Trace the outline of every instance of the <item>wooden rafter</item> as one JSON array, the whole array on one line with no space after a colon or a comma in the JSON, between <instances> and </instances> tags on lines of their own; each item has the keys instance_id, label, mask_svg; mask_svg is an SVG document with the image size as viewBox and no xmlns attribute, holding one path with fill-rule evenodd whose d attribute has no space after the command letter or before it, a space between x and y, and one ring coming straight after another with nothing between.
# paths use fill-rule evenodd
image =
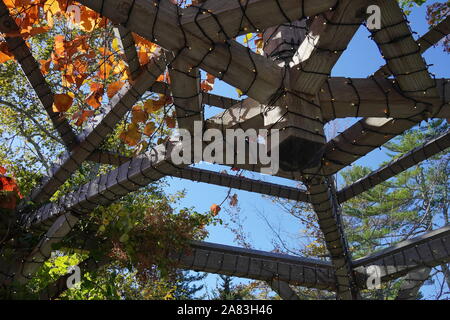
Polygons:
<instances>
[{"instance_id":1,"label":"wooden rafter","mask_svg":"<svg viewBox=\"0 0 450 320\"><path fill-rule=\"evenodd\" d=\"M184 251L179 254L178 259L182 268L190 270L222 274L259 280L270 281L274 279L286 282L293 285L297 285L322 289L333 290L335 284L333 270L329 263L317 260L261 251L209 243L203 242L193 242L190 249L191 253L187 255Z\"/></svg>"},{"instance_id":2,"label":"wooden rafter","mask_svg":"<svg viewBox=\"0 0 450 320\"><path fill-rule=\"evenodd\" d=\"M132 32L120 25L114 28L115 35L119 42L121 50L124 52L125 61L127 64L130 77L133 80L137 79L142 71L141 65L137 54L136 45L133 37Z\"/></svg>"},{"instance_id":3,"label":"wooden rafter","mask_svg":"<svg viewBox=\"0 0 450 320\"><path fill-rule=\"evenodd\" d=\"M376 266L380 267L382 281L386 281L403 276L414 270L426 267L433 267L450 261L450 225L431 231L413 239L403 241L393 246L370 255L363 258L358 259L353 262L355 269L358 273L367 275L367 266ZM363 281L361 285L366 285Z\"/></svg>"},{"instance_id":4,"label":"wooden rafter","mask_svg":"<svg viewBox=\"0 0 450 320\"><path fill-rule=\"evenodd\" d=\"M373 39L381 51L389 69L396 79L402 92L406 95L410 97L420 98L425 96L434 97L438 96L435 83L428 71L427 65L420 52L420 48L414 39L403 12L399 6L398 2L387 0L377 0L375 4L379 5L383 13L381 16L381 24L384 28L372 31L372 35Z\"/></svg>"},{"instance_id":5,"label":"wooden rafter","mask_svg":"<svg viewBox=\"0 0 450 320\"><path fill-rule=\"evenodd\" d=\"M268 182L251 179L241 176L232 175L225 173L190 167L180 168L169 174L170 176L193 181L205 183L241 190L247 191L280 198L303 202L310 202L309 196L306 191L301 189ZM117 166L121 165L132 160L132 158L127 157L114 153L102 151L96 151L89 156L87 160L95 162Z\"/></svg>"},{"instance_id":6,"label":"wooden rafter","mask_svg":"<svg viewBox=\"0 0 450 320\"><path fill-rule=\"evenodd\" d=\"M203 121L202 103L202 99L200 87L200 69L191 67L189 63L184 59L180 57L173 64L169 65L169 74L171 82L171 90L176 111L176 115L179 128L186 129L192 134L194 133L194 121L200 122Z\"/></svg>"},{"instance_id":7,"label":"wooden rafter","mask_svg":"<svg viewBox=\"0 0 450 320\"><path fill-rule=\"evenodd\" d=\"M151 41L155 42L164 48L174 52L177 56L181 54L194 67L199 67L241 90L251 96L262 101L269 101L283 82L283 71L273 62L255 53L235 41L217 44L208 40L203 35L201 38L191 33L188 28L184 28L184 23L179 27L179 8L169 1L161 1L155 6L152 2L141 0L133 1L129 0L121 2L119 9L113 0L81 0L80 3L87 6L95 11L100 12L114 22L122 24L130 30ZM209 19L215 23L215 18L211 15ZM280 14L280 19L287 19ZM148 21L155 22L149 25ZM204 29L205 34L209 32Z\"/></svg>"},{"instance_id":8,"label":"wooden rafter","mask_svg":"<svg viewBox=\"0 0 450 320\"><path fill-rule=\"evenodd\" d=\"M443 37L447 36L450 32L450 16L432 28L417 41L417 42L420 47L420 53L423 53L431 47L437 44ZM374 73L374 76L381 77L388 77L392 74L387 65L384 65L378 70Z\"/></svg>"},{"instance_id":9,"label":"wooden rafter","mask_svg":"<svg viewBox=\"0 0 450 320\"><path fill-rule=\"evenodd\" d=\"M338 2L333 11L314 17L309 28L309 33L294 56L291 65L294 71L291 75L291 85L293 90L315 96L329 75L332 69L360 26L364 19L364 15L359 14L370 4L370 1L362 0L343 0Z\"/></svg>"},{"instance_id":10,"label":"wooden rafter","mask_svg":"<svg viewBox=\"0 0 450 320\"><path fill-rule=\"evenodd\" d=\"M337 118L356 117L375 117L384 118L389 117L399 119L411 118L428 112L432 118L450 118L450 86L443 85L450 80L446 79L438 79L436 82L439 94L439 98L432 98L422 97L419 99L411 99L401 92L396 84L391 80L372 77L366 79L344 78L333 78L328 79L320 91L319 98L322 113L325 121L329 121Z\"/></svg>"},{"instance_id":11,"label":"wooden rafter","mask_svg":"<svg viewBox=\"0 0 450 320\"><path fill-rule=\"evenodd\" d=\"M446 133L429 141L423 145L418 147L395 160L362 178L350 185L343 188L337 193L338 201L342 203L366 191L398 174L439 153L450 147L450 132L446 132Z\"/></svg>"}]
</instances>

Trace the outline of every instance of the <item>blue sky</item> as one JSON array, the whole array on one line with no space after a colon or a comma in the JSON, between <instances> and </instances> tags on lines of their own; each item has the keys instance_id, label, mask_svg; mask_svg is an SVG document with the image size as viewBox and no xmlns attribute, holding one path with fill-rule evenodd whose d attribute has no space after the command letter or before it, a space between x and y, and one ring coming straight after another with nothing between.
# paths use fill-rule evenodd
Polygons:
<instances>
[{"instance_id":1,"label":"blue sky","mask_svg":"<svg viewBox=\"0 0 450 320\"><path fill-rule=\"evenodd\" d=\"M238 196L241 212L240 217L252 243L256 249L269 250L273 249L271 242L274 236L270 229L261 217L265 216L272 225L281 232L285 241L294 246L301 240L302 225L295 219L285 214L275 205L260 195L238 190L233 190ZM365 78L377 70L384 62L378 49L374 42L368 38L369 32L362 26L344 53L332 72L332 76L338 76L358 78ZM166 190L171 193L184 189L187 197L181 201L180 206L185 207L194 207L199 212L207 211L213 203L222 203L229 189L222 187L173 178L168 178ZM428 49L424 56L428 64L434 64L428 69L438 77L450 78L449 55L443 52L442 47ZM417 32L417 38L428 31L428 25L425 18L426 5L419 8L414 8L409 18L412 30ZM209 227L210 234L207 241L231 245L237 245L233 241L235 236L227 229L222 226ZM377 150L355 163L376 169L380 163L387 159L384 150ZM237 94L234 89L223 83L217 83L213 93L230 97L237 98ZM292 181L260 175L255 173L252 178L288 185L296 185ZM353 120L341 120L338 125L341 131L351 124ZM214 288L216 276L209 276L205 284L210 288ZM203 164L199 166L211 170L223 170L218 166ZM230 220L223 210L219 215L225 222ZM212 109L207 112L207 116L212 116L219 109ZM427 1L427 5L437 1Z\"/></svg>"}]
</instances>

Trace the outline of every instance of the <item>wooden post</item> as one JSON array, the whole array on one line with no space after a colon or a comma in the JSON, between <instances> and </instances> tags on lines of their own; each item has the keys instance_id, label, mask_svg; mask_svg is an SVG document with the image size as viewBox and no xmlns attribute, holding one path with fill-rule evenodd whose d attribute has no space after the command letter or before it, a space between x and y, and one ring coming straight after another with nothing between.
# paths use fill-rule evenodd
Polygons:
<instances>
[{"instance_id":1,"label":"wooden post","mask_svg":"<svg viewBox=\"0 0 450 320\"><path fill-rule=\"evenodd\" d=\"M263 35L265 55L277 62L280 67L286 68L284 84L280 83L281 95L274 103L275 107L269 106L264 116L264 126L267 128L280 130L280 168L285 171L297 171L319 165L320 157L320 151L326 142L323 125L322 115L317 97L289 90L289 65L302 42L306 39L307 22L306 19L266 29Z\"/></svg>"}]
</instances>

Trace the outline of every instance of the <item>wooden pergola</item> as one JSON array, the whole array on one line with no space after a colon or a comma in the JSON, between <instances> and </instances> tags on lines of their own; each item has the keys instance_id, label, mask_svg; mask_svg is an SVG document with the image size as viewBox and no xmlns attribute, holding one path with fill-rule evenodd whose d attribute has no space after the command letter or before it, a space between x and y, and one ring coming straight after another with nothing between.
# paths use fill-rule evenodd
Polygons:
<instances>
[{"instance_id":1,"label":"wooden pergola","mask_svg":"<svg viewBox=\"0 0 450 320\"><path fill-rule=\"evenodd\" d=\"M53 245L69 234L75 224L99 205L108 205L125 195L164 177L170 176L263 194L312 204L329 251L330 262L202 242L192 242L190 252L173 252L181 268L267 281L283 299L298 299L290 285L334 291L338 299L359 299L359 291L367 287L368 266L380 266L382 282L406 277L398 298L412 298L433 267L450 261L450 227L446 226L361 259L352 259L343 229L340 204L450 147L450 133L445 133L341 190L336 190L332 175L425 119L450 117L450 79L433 79L421 54L450 32L450 18L446 19L416 41L396 0L297 0L201 0L187 8L181 8L167 0L78 0L114 23L124 51L132 80L121 89L81 135L76 135L67 120L52 110L53 94L24 40L19 37L7 37L6 42L38 96L66 147L66 155L28 199L41 207L32 211L22 208L18 221L24 232L46 232L37 246L19 255L15 261L0 261L0 278L4 284L12 279L25 283L50 255ZM203 121L204 127L224 130L232 128L257 128L280 129L280 170L278 176L302 182L306 190L174 164L168 151L181 142L168 142L134 158L99 149L100 145L143 94L149 91L170 94L173 98L179 127L192 130L194 121ZM371 30L372 36L387 64L367 79L330 77L331 70L360 26L364 24L366 8L375 2L381 9L381 30ZM85 161L114 165L115 169L96 178L54 202L47 202ZM240 90L248 97L240 101L203 92L200 88L200 68ZM164 48L164 54L151 60L145 67L140 67L131 31ZM349 117L362 118L332 140L326 141L324 125L330 121ZM264 32L264 55L257 54L233 39L250 32ZM0 0L0 32L10 33L19 29L4 3ZM65 289L65 278L61 279L42 294L43 298L53 297ZM203 105L211 105L224 109L222 113L204 120ZM89 259L82 263L86 269L97 268L108 262ZM259 172L262 165L236 164L232 167ZM167 68L170 74L171 84L156 81Z\"/></svg>"}]
</instances>

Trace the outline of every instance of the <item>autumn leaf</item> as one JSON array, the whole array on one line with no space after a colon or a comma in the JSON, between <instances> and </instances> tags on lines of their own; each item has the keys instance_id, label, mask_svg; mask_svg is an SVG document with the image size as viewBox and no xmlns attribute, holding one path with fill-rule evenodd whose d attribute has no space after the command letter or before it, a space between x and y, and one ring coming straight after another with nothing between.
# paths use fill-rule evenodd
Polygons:
<instances>
[{"instance_id":1,"label":"autumn leaf","mask_svg":"<svg viewBox=\"0 0 450 320\"><path fill-rule=\"evenodd\" d=\"M134 123L130 123L125 131L122 132L119 137L122 141L130 146L136 146L139 142L141 138L141 132L140 134L138 125Z\"/></svg>"},{"instance_id":2,"label":"autumn leaf","mask_svg":"<svg viewBox=\"0 0 450 320\"><path fill-rule=\"evenodd\" d=\"M72 120L76 120L75 125L80 126L90 117L94 115L94 111L92 110L84 110L76 112L73 116L72 119Z\"/></svg>"},{"instance_id":3,"label":"autumn leaf","mask_svg":"<svg viewBox=\"0 0 450 320\"><path fill-rule=\"evenodd\" d=\"M143 110L141 106L134 106L132 109L132 121L133 123L146 122L148 118L148 114Z\"/></svg>"},{"instance_id":4,"label":"autumn leaf","mask_svg":"<svg viewBox=\"0 0 450 320\"><path fill-rule=\"evenodd\" d=\"M5 175L7 171L3 166L0 166L0 175Z\"/></svg>"},{"instance_id":5,"label":"autumn leaf","mask_svg":"<svg viewBox=\"0 0 450 320\"><path fill-rule=\"evenodd\" d=\"M221 209L221 207L219 205L215 204L214 204L210 207L210 211L214 214L212 215L217 216Z\"/></svg>"},{"instance_id":6,"label":"autumn leaf","mask_svg":"<svg viewBox=\"0 0 450 320\"><path fill-rule=\"evenodd\" d=\"M207 74L207 79L201 83L201 88L204 92L208 92L213 90L215 81L215 77L212 75L208 73Z\"/></svg>"},{"instance_id":7,"label":"autumn leaf","mask_svg":"<svg viewBox=\"0 0 450 320\"><path fill-rule=\"evenodd\" d=\"M231 197L230 198L230 206L234 207L236 206L238 202L238 198L237 194L235 194Z\"/></svg>"},{"instance_id":8,"label":"autumn leaf","mask_svg":"<svg viewBox=\"0 0 450 320\"><path fill-rule=\"evenodd\" d=\"M95 109L99 108L101 105L102 98L104 91L103 85L95 82L90 85L91 93L88 97L87 96L86 102Z\"/></svg>"},{"instance_id":9,"label":"autumn leaf","mask_svg":"<svg viewBox=\"0 0 450 320\"><path fill-rule=\"evenodd\" d=\"M143 133L148 136L151 136L155 131L156 127L154 122L150 122L145 126L144 131Z\"/></svg>"},{"instance_id":10,"label":"autumn leaf","mask_svg":"<svg viewBox=\"0 0 450 320\"><path fill-rule=\"evenodd\" d=\"M172 129L176 127L176 121L174 117L170 117L168 116L164 119L166 123L166 124L169 128L173 128Z\"/></svg>"},{"instance_id":11,"label":"autumn leaf","mask_svg":"<svg viewBox=\"0 0 450 320\"><path fill-rule=\"evenodd\" d=\"M251 39L253 37L253 33L250 33L246 34L243 40L244 43L248 43Z\"/></svg>"},{"instance_id":12,"label":"autumn leaf","mask_svg":"<svg viewBox=\"0 0 450 320\"><path fill-rule=\"evenodd\" d=\"M53 111L56 112L66 112L72 105L73 101L73 97L68 94L55 94L54 96Z\"/></svg>"},{"instance_id":13,"label":"autumn leaf","mask_svg":"<svg viewBox=\"0 0 450 320\"><path fill-rule=\"evenodd\" d=\"M44 75L48 74L48 73L50 69L51 59L47 59L49 60L41 60L39 61L41 66L41 70Z\"/></svg>"},{"instance_id":14,"label":"autumn leaf","mask_svg":"<svg viewBox=\"0 0 450 320\"><path fill-rule=\"evenodd\" d=\"M6 42L0 42L0 63L3 63L10 60L13 60L14 58L13 54L10 52Z\"/></svg>"},{"instance_id":15,"label":"autumn leaf","mask_svg":"<svg viewBox=\"0 0 450 320\"><path fill-rule=\"evenodd\" d=\"M110 99L116 95L119 90L123 87L125 83L123 81L119 80L117 81L112 83L108 86L107 93L108 98Z\"/></svg>"}]
</instances>

